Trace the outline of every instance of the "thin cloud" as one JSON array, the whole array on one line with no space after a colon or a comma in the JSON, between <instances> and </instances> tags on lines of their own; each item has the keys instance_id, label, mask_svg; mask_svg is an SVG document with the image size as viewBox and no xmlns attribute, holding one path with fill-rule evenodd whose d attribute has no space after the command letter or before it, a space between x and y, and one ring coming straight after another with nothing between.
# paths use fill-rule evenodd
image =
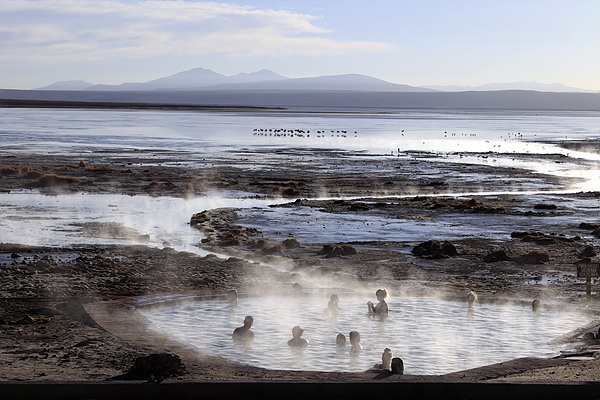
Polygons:
<instances>
[{"instance_id":1,"label":"thin cloud","mask_svg":"<svg viewBox=\"0 0 600 400\"><path fill-rule=\"evenodd\" d=\"M140 57L166 55L207 55L217 53L240 57L293 55L338 55L348 53L390 52L396 50L392 44L380 42L354 41L342 41L328 38L329 31L316 25L319 16L289 12L284 10L263 9L233 4L184 1L126 1L110 0L104 1L70 0L38 1L16 0L1 3L0 10L4 17L0 33L1 61L45 60L49 61L90 60L112 59L118 57Z\"/></svg>"}]
</instances>

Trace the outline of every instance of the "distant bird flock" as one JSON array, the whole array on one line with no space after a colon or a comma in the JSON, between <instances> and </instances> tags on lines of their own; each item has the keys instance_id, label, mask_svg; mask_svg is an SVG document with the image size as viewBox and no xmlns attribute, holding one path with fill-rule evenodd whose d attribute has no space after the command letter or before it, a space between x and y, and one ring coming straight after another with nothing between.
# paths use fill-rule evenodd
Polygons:
<instances>
[{"instance_id":1,"label":"distant bird flock","mask_svg":"<svg viewBox=\"0 0 600 400\"><path fill-rule=\"evenodd\" d=\"M252 133L256 136L265 136L288 137L298 137L302 138L311 136L311 131L302 129L292 129L282 128L278 129L268 128L255 128ZM352 135L356 138L358 134L357 131L351 132L347 130L318 130L313 132L317 137L347 137Z\"/></svg>"},{"instance_id":2,"label":"distant bird flock","mask_svg":"<svg viewBox=\"0 0 600 400\"><path fill-rule=\"evenodd\" d=\"M311 130L299 129L277 128L255 128L252 133L256 136L294 137L302 138L311 136ZM342 130L317 130L312 132L317 137L344 137L352 136L357 137L358 133L357 131ZM521 133L509 133L507 135L508 139L522 139L523 137ZM457 133L444 131L443 137L458 137ZM476 137L477 133L463 133L459 136L466 137ZM404 130L401 130L401 136L404 136ZM500 138L508 141L501 134ZM486 144L490 142L486 140Z\"/></svg>"}]
</instances>

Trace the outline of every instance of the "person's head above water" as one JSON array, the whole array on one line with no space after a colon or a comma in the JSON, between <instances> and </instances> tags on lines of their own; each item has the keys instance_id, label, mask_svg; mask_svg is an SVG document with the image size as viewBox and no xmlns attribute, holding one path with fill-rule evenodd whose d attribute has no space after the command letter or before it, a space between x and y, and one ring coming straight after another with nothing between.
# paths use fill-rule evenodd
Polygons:
<instances>
[{"instance_id":1,"label":"person's head above water","mask_svg":"<svg viewBox=\"0 0 600 400\"><path fill-rule=\"evenodd\" d=\"M360 333L357 331L352 331L349 333L350 343L353 345L359 345L360 343Z\"/></svg>"},{"instance_id":2,"label":"person's head above water","mask_svg":"<svg viewBox=\"0 0 600 400\"><path fill-rule=\"evenodd\" d=\"M292 332L293 338L288 341L288 345L295 347L303 347L308 345L309 341L303 338L302 337L304 331L305 330L298 325L297 325L292 328Z\"/></svg>"},{"instance_id":3,"label":"person's head above water","mask_svg":"<svg viewBox=\"0 0 600 400\"><path fill-rule=\"evenodd\" d=\"M478 297L475 291L472 290L467 293L466 298L467 301L470 306L477 300L478 300Z\"/></svg>"},{"instance_id":4,"label":"person's head above water","mask_svg":"<svg viewBox=\"0 0 600 400\"><path fill-rule=\"evenodd\" d=\"M345 335L342 333L338 333L338 334L336 337L336 345L341 347L346 346L346 342L347 343Z\"/></svg>"},{"instance_id":5,"label":"person's head above water","mask_svg":"<svg viewBox=\"0 0 600 400\"><path fill-rule=\"evenodd\" d=\"M292 328L292 336L295 338L299 338L303 335L304 331L305 330L298 325L297 325Z\"/></svg>"},{"instance_id":6,"label":"person's head above water","mask_svg":"<svg viewBox=\"0 0 600 400\"><path fill-rule=\"evenodd\" d=\"M244 320L243 326L234 329L233 334L234 339L240 339L245 341L254 338L254 333L250 329L252 326L254 320L252 316L246 316Z\"/></svg>"},{"instance_id":7,"label":"person's head above water","mask_svg":"<svg viewBox=\"0 0 600 400\"><path fill-rule=\"evenodd\" d=\"M333 293L330 297L329 303L328 303L330 307L337 307L339 303L339 299L338 295L334 294Z\"/></svg>"},{"instance_id":8,"label":"person's head above water","mask_svg":"<svg viewBox=\"0 0 600 400\"><path fill-rule=\"evenodd\" d=\"M238 300L238 293L236 289L230 289L227 293L230 305L236 305Z\"/></svg>"},{"instance_id":9,"label":"person's head above water","mask_svg":"<svg viewBox=\"0 0 600 400\"><path fill-rule=\"evenodd\" d=\"M385 300L388 296L388 294L386 290L384 289L378 289L376 292L376 298L380 301L381 301Z\"/></svg>"}]
</instances>

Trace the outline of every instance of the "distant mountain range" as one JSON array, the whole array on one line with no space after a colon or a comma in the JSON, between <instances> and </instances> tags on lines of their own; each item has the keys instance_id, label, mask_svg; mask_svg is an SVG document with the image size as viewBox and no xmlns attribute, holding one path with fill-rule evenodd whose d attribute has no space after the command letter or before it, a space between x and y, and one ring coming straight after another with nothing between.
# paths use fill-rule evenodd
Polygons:
<instances>
[{"instance_id":1,"label":"distant mountain range","mask_svg":"<svg viewBox=\"0 0 600 400\"><path fill-rule=\"evenodd\" d=\"M393 83L365 75L355 74L334 75L302 78L288 78L270 70L265 69L251 73L242 73L232 76L228 76L203 68L196 68L178 73L146 82L131 82L114 85L104 84L95 84L79 80L61 81L35 90L47 90L124 91L128 92L135 91L210 90L237 91L244 90L345 91L388 92L451 92L474 91L525 90L548 92L595 92L578 88L570 87L558 83L548 84L532 82L492 83L476 87L462 86L435 86L419 87Z\"/></svg>"},{"instance_id":2,"label":"distant mountain range","mask_svg":"<svg viewBox=\"0 0 600 400\"><path fill-rule=\"evenodd\" d=\"M558 84L542 84L534 82L498 83L474 87L456 86L418 87L392 83L366 75L352 74L299 78L289 78L268 70L227 76L207 69L197 68L146 82L132 82L115 85L95 84L83 81L62 81L39 89L29 90L0 89L0 107L17 107L26 104L33 106L77 107L77 103L117 104L144 105L148 107L176 106L261 107L294 110L342 111L353 110L369 110L375 112L387 112L402 109L489 110L524 110L600 111L600 92L591 92Z\"/></svg>"},{"instance_id":3,"label":"distant mountain range","mask_svg":"<svg viewBox=\"0 0 600 400\"><path fill-rule=\"evenodd\" d=\"M342 90L365 91L414 92L431 92L435 89L422 88L392 83L365 75L353 74L300 78L289 78L266 69L252 73L242 73L231 76L220 74L208 69L196 68L169 76L145 82L133 83L124 83L116 85L94 84L83 81L62 81L35 90L75 90L98 91L143 91L166 90L295 90L322 91L335 91Z\"/></svg>"}]
</instances>

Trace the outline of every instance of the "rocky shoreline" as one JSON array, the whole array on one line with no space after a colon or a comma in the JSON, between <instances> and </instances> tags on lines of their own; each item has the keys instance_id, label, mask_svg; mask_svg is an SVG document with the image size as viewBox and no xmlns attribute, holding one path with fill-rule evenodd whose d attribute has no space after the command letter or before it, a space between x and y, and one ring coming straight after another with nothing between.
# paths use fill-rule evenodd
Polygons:
<instances>
[{"instance_id":1,"label":"rocky shoreline","mask_svg":"<svg viewBox=\"0 0 600 400\"><path fill-rule=\"evenodd\" d=\"M315 275L360 282L366 286L384 285L417 295L433 291L459 297L475 289L483 302L511 299L557 301L577 307L595 308L599 295L584 296L584 283L574 276L575 264L595 257L594 245L588 239L593 232L590 226L572 226L553 231L514 229L503 241L471 238L447 242L440 240L413 244L396 242L315 243L287 237L265 236L263 232L237 226L235 208L209 211L201 210L189 220L206 234L202 247L228 256L224 258L175 251L168 246L153 249L143 245L97 245L55 248L31 247L8 243L0 243L0 327L1 381L101 381L123 377L141 357L162 351L180 351L185 368L180 375L169 376L170 380L237 380L342 381L381 380L380 371L355 374L273 371L239 365L178 347L112 334L106 318L102 326L89 311L98 303L118 314L129 309L140 296L157 296L175 293L223 292L229 289L252 290L276 283L285 289L296 283L311 285L301 277ZM455 178L442 179L444 166L440 165L440 177L420 179L400 175L376 177L292 168L257 172L215 161L211 168L201 169L162 165L155 158L105 157L83 160L72 157L4 155L0 156L0 190L9 193L16 190L38 190L45 193L84 192L171 196L199 195L213 189L241 190L267 197L287 197L291 201L279 207L301 205L334 213L378 212L390 217L398 213L416 218L450 212L479 216L485 225L485 215L526 215L551 218L567 211L559 205L564 196L556 196L556 209L535 197L499 196L494 200L479 198L427 197L427 193L453 192L468 188L472 182ZM600 372L596 340L584 344L570 359L526 360L440 377L386 375L383 381L446 381L453 380L525 382L597 382ZM322 192L343 196L354 196L354 200L306 200ZM283 260L293 266L288 273L264 267L270 262ZM113 226L112 235L137 234ZM598 193L578 193L569 196L598 198ZM552 177L534 177L552 185L559 184ZM382 259L386 261L386 277L379 273ZM129 311L120 321L136 320ZM172 161L173 154L165 155L165 164ZM90 235L95 235L95 226L87 226ZM376 193L387 194L378 200L372 197ZM526 171L509 171L518 177ZM582 216L581 224L591 222Z\"/></svg>"}]
</instances>

